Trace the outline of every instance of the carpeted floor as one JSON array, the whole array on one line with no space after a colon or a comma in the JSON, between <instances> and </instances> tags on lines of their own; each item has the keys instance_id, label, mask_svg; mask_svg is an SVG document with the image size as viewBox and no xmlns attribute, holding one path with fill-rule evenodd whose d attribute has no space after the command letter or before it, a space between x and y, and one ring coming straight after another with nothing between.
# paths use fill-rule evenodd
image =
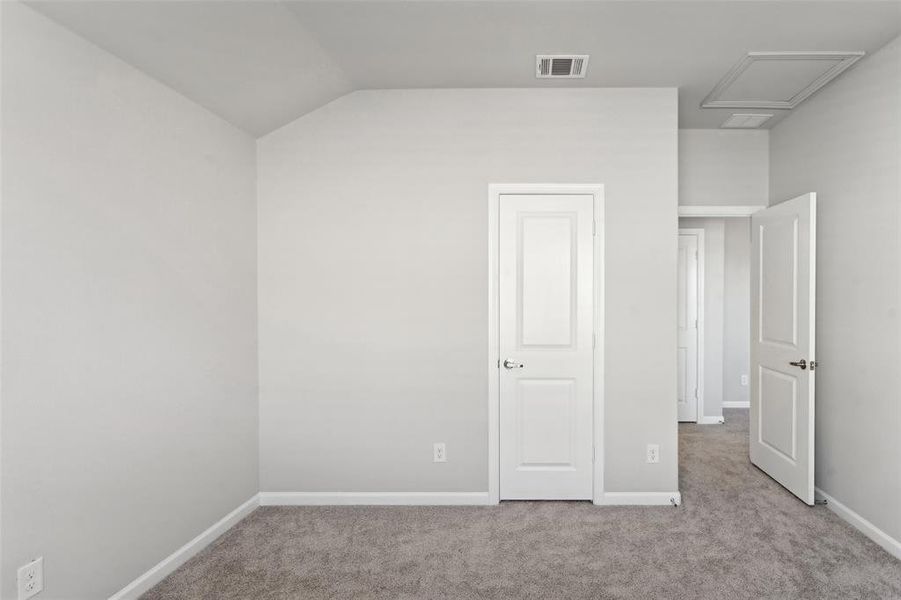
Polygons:
<instances>
[{"instance_id":1,"label":"carpeted floor","mask_svg":"<svg viewBox=\"0 0 901 600\"><path fill-rule=\"evenodd\" d=\"M684 497L682 507L595 507L588 503L518 502L492 507L272 507L260 508L144 596L144 600L433 599L752 599L901 599L901 563L823 507L808 508L748 462L747 411L728 410L726 425L680 425L680 488Z\"/></svg>"}]
</instances>

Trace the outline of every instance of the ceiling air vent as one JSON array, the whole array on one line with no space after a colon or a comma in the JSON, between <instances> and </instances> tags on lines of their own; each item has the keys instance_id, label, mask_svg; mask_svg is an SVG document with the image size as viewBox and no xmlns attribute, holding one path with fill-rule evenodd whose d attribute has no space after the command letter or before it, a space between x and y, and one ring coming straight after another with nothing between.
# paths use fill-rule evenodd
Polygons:
<instances>
[{"instance_id":1,"label":"ceiling air vent","mask_svg":"<svg viewBox=\"0 0 901 600\"><path fill-rule=\"evenodd\" d=\"M758 128L765 122L771 118L774 114L769 114L761 113L757 114L749 113L737 113L728 118L721 126L721 128L751 129Z\"/></svg>"},{"instance_id":2,"label":"ceiling air vent","mask_svg":"<svg viewBox=\"0 0 901 600\"><path fill-rule=\"evenodd\" d=\"M536 60L536 78L584 78L586 73L589 57L588 55L537 55Z\"/></svg>"}]
</instances>

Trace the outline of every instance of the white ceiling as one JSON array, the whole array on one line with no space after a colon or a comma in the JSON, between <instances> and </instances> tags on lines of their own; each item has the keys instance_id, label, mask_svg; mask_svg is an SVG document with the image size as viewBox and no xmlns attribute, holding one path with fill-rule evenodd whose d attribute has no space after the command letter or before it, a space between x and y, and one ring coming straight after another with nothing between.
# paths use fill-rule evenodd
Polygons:
<instances>
[{"instance_id":1,"label":"white ceiling","mask_svg":"<svg viewBox=\"0 0 901 600\"><path fill-rule=\"evenodd\" d=\"M726 72L749 51L818 50L864 51L871 53L901 33L901 0L741 1L624 0L614 1L523 0L519 1L404 0L248 1L34 0L29 5L256 136L267 133L353 89L485 87L618 87L679 86L681 128L714 128L739 109L699 109L700 102ZM540 53L591 54L587 77L581 80L537 80L534 75L534 56ZM786 78L776 78L773 91L781 94ZM778 113L766 126L776 124L784 111Z\"/></svg>"}]
</instances>

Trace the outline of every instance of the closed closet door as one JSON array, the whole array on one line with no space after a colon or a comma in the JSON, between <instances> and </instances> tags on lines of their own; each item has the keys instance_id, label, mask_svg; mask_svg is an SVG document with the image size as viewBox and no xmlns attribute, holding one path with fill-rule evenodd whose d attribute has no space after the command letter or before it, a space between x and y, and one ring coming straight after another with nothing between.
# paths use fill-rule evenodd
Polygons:
<instances>
[{"instance_id":1,"label":"closed closet door","mask_svg":"<svg viewBox=\"0 0 901 600\"><path fill-rule=\"evenodd\" d=\"M593 482L593 344L594 334L593 273L594 231L592 194L512 194L500 196L499 234L500 352L500 499L592 499Z\"/></svg>"}]
</instances>

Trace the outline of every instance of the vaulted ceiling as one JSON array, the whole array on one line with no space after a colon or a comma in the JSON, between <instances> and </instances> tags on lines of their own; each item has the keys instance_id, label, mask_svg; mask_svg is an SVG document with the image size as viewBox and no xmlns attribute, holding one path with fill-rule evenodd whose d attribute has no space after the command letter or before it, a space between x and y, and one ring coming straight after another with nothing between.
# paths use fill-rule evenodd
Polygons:
<instances>
[{"instance_id":1,"label":"vaulted ceiling","mask_svg":"<svg viewBox=\"0 0 901 600\"><path fill-rule=\"evenodd\" d=\"M803 1L562 0L480 1L442 0L397 1L149 0L34 0L27 4L255 136L267 133L355 89L487 87L679 87L680 127L718 127L735 109L701 109L699 104L729 69L750 51L827 50L874 51L901 33L901 0ZM535 54L575 53L591 55L587 77L575 80L536 80ZM775 124L786 112L777 110L767 125Z\"/></svg>"}]
</instances>

